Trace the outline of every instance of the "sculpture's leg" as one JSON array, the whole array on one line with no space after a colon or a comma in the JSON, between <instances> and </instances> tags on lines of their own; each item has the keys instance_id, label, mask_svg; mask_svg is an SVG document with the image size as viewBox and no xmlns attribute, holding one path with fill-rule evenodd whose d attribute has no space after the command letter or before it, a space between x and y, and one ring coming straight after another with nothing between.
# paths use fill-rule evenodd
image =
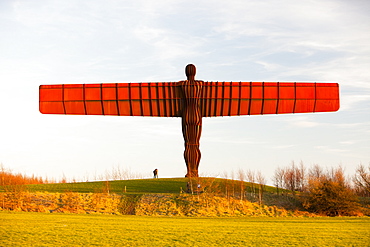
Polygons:
<instances>
[{"instance_id":1,"label":"sculpture's leg","mask_svg":"<svg viewBox=\"0 0 370 247\"><path fill-rule=\"evenodd\" d=\"M186 124L184 120L183 121L183 133L185 142L185 146L184 157L187 167L187 172L186 177L198 177L198 169L201 157L201 153L199 147L199 143L201 132L201 119L200 117L200 122L196 125L190 124Z\"/></svg>"}]
</instances>

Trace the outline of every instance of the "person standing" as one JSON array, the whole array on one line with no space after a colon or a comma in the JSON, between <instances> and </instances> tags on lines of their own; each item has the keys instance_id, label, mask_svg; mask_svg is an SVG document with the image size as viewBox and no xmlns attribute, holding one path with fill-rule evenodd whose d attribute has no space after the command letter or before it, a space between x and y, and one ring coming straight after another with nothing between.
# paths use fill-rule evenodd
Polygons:
<instances>
[{"instance_id":1,"label":"person standing","mask_svg":"<svg viewBox=\"0 0 370 247\"><path fill-rule=\"evenodd\" d=\"M154 177L154 178L158 178L158 169L156 169L153 171Z\"/></svg>"}]
</instances>

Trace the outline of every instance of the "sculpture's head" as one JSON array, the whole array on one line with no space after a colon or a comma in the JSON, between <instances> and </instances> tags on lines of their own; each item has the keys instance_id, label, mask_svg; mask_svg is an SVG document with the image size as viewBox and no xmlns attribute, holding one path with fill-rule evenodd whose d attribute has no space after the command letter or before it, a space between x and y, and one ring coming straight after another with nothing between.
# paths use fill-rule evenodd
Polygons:
<instances>
[{"instance_id":1,"label":"sculpture's head","mask_svg":"<svg viewBox=\"0 0 370 247\"><path fill-rule=\"evenodd\" d=\"M188 80L194 80L194 79L196 72L196 67L192 64L188 64L185 69L185 73L187 77Z\"/></svg>"}]
</instances>

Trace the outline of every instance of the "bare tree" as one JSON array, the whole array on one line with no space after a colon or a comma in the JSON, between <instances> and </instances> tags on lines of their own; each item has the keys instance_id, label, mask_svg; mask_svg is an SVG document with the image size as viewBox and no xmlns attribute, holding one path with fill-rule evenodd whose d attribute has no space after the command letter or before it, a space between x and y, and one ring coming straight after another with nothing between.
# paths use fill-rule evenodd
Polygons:
<instances>
[{"instance_id":1,"label":"bare tree","mask_svg":"<svg viewBox=\"0 0 370 247\"><path fill-rule=\"evenodd\" d=\"M265 188L266 180L262 173L259 170L256 175L256 179L258 184L258 190L259 200L259 204L262 204L263 197L263 193Z\"/></svg>"},{"instance_id":2,"label":"bare tree","mask_svg":"<svg viewBox=\"0 0 370 247\"><path fill-rule=\"evenodd\" d=\"M227 171L225 171L223 172L223 176L225 179L225 184L224 182L225 186L225 194L228 199L229 197L229 190L228 179L228 175Z\"/></svg>"},{"instance_id":3,"label":"bare tree","mask_svg":"<svg viewBox=\"0 0 370 247\"><path fill-rule=\"evenodd\" d=\"M355 184L357 193L362 196L370 197L370 163L367 170L364 165L360 164L357 168L353 180Z\"/></svg>"},{"instance_id":4,"label":"bare tree","mask_svg":"<svg viewBox=\"0 0 370 247\"><path fill-rule=\"evenodd\" d=\"M279 189L282 189L283 187L283 182L285 174L285 170L279 167L278 168L274 170L276 171L275 172L273 178L272 178L277 191L277 195L279 195Z\"/></svg>"},{"instance_id":5,"label":"bare tree","mask_svg":"<svg viewBox=\"0 0 370 247\"><path fill-rule=\"evenodd\" d=\"M65 174L63 172L62 177L59 183L67 183L67 179Z\"/></svg>"},{"instance_id":6,"label":"bare tree","mask_svg":"<svg viewBox=\"0 0 370 247\"><path fill-rule=\"evenodd\" d=\"M282 187L291 191L294 196L296 192L297 191L303 191L305 186L306 180L306 169L303 164L303 162L301 162L299 167L298 168L295 164L293 160L291 164L291 165L287 167L283 170L284 172L279 171L281 172L279 173L283 173L283 183Z\"/></svg>"},{"instance_id":7,"label":"bare tree","mask_svg":"<svg viewBox=\"0 0 370 247\"><path fill-rule=\"evenodd\" d=\"M247 173L247 179L250 184L250 196L253 197L254 197L256 192L255 183L255 172L250 170L248 170Z\"/></svg>"},{"instance_id":8,"label":"bare tree","mask_svg":"<svg viewBox=\"0 0 370 247\"><path fill-rule=\"evenodd\" d=\"M325 176L325 174L322 168L317 164L314 165L309 169L308 174L309 178L314 178L319 179L324 176Z\"/></svg>"},{"instance_id":9,"label":"bare tree","mask_svg":"<svg viewBox=\"0 0 370 247\"><path fill-rule=\"evenodd\" d=\"M245 176L245 172L240 168L238 171L238 175L240 183L240 200L243 200L244 192L245 183L244 185Z\"/></svg>"},{"instance_id":10,"label":"bare tree","mask_svg":"<svg viewBox=\"0 0 370 247\"><path fill-rule=\"evenodd\" d=\"M300 165L300 166L295 168L296 178L297 190L302 192L303 191L305 190L306 176L306 168L305 168L303 163L301 160Z\"/></svg>"},{"instance_id":11,"label":"bare tree","mask_svg":"<svg viewBox=\"0 0 370 247\"><path fill-rule=\"evenodd\" d=\"M284 174L284 185L285 189L287 189L291 191L293 195L295 195L296 187L296 171L295 173L296 168L294 162L292 162L291 167L287 167Z\"/></svg>"},{"instance_id":12,"label":"bare tree","mask_svg":"<svg viewBox=\"0 0 370 247\"><path fill-rule=\"evenodd\" d=\"M231 178L232 192L233 197L235 198L235 181L236 183L235 179L235 175L233 169L231 173Z\"/></svg>"}]
</instances>

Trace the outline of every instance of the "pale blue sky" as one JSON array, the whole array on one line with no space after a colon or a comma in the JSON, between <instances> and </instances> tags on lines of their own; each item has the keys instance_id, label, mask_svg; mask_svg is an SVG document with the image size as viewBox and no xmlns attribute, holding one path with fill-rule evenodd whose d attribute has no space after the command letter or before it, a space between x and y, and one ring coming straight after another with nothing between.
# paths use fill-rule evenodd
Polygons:
<instances>
[{"instance_id":1,"label":"pale blue sky","mask_svg":"<svg viewBox=\"0 0 370 247\"><path fill-rule=\"evenodd\" d=\"M0 163L17 172L59 178L64 174L69 178L93 177L117 166L150 176L153 169L158 167L160 177L183 177L186 171L183 155L183 143L180 118L163 118L43 115L38 112L38 86L42 84L177 81L185 79L184 68L190 62L197 66L197 79L209 81L295 81L339 82L341 91L341 109L335 113L204 118L201 145L202 157L200 167L200 174L219 176L239 169L261 171L269 180L276 168L302 161L308 167L314 164L329 167L342 165L350 175L360 163L367 165L370 161L370 3L366 0L344 1L337 0L283 1L234 0L218 1L137 0L133 1L84 1L68 0L54 1L0 0Z\"/></svg>"}]
</instances>

